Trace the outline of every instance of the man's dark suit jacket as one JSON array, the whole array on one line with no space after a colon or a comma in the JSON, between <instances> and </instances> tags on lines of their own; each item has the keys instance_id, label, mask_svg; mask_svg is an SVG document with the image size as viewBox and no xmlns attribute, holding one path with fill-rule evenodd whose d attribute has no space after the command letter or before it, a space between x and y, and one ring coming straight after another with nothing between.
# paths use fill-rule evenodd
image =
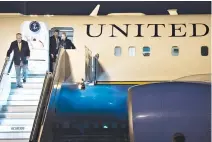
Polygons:
<instances>
[{"instance_id":1,"label":"man's dark suit jacket","mask_svg":"<svg viewBox=\"0 0 212 142\"><path fill-rule=\"evenodd\" d=\"M58 54L59 46L57 50L56 48L57 44L56 46L56 41L55 36L51 36L53 37L50 37L50 44L49 51L50 61L55 62L56 58L56 55ZM52 60L51 54L55 55L54 56L54 57ZM58 37L60 43L61 40L61 39L62 38Z\"/></svg>"},{"instance_id":2,"label":"man's dark suit jacket","mask_svg":"<svg viewBox=\"0 0 212 142\"><path fill-rule=\"evenodd\" d=\"M7 52L7 56L8 58L13 50L14 52L14 58L13 56L14 64L16 65L20 65L21 60L23 64L28 64L28 60L25 58L28 56L30 56L30 51L29 47L28 42L27 42L23 40L21 41L22 45L21 43L22 48L21 46L21 51L19 51L18 43L16 39L16 41L13 41L10 46L9 50Z\"/></svg>"}]
</instances>

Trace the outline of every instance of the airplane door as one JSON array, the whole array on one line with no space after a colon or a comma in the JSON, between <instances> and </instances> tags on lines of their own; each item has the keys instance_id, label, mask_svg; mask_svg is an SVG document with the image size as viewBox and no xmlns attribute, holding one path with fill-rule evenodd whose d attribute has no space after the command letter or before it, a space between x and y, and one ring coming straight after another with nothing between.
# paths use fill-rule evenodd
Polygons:
<instances>
[{"instance_id":1,"label":"airplane door","mask_svg":"<svg viewBox=\"0 0 212 142\"><path fill-rule=\"evenodd\" d=\"M210 142L211 136L210 138L211 115L211 107L210 103L211 99L211 85L209 84L187 83L174 82L170 83L160 83L145 85L141 85L135 86L129 89L128 96L129 120L130 136L131 142L173 142L173 135L179 139L184 137L186 141L178 141L181 142Z\"/></svg>"}]
</instances>

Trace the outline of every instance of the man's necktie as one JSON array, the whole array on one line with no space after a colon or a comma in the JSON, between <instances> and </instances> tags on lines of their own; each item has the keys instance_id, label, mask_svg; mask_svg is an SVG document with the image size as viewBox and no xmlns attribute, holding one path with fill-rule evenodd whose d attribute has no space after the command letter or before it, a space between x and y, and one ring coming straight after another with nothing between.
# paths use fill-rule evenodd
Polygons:
<instances>
[{"instance_id":1,"label":"man's necktie","mask_svg":"<svg viewBox=\"0 0 212 142\"><path fill-rule=\"evenodd\" d=\"M21 43L22 42L18 43L18 46L20 52L21 50Z\"/></svg>"},{"instance_id":2,"label":"man's necktie","mask_svg":"<svg viewBox=\"0 0 212 142\"><path fill-rule=\"evenodd\" d=\"M59 41L57 37L56 39L56 49L60 48L59 47Z\"/></svg>"}]
</instances>

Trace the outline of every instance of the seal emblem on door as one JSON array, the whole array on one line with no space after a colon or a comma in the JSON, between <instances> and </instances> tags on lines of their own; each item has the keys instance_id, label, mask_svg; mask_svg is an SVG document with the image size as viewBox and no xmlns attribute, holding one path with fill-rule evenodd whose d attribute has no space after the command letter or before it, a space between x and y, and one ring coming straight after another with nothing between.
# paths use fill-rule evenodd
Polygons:
<instances>
[{"instance_id":1,"label":"seal emblem on door","mask_svg":"<svg viewBox=\"0 0 212 142\"><path fill-rule=\"evenodd\" d=\"M33 21L31 22L29 27L32 32L38 32L40 29L40 25L37 21Z\"/></svg>"}]
</instances>

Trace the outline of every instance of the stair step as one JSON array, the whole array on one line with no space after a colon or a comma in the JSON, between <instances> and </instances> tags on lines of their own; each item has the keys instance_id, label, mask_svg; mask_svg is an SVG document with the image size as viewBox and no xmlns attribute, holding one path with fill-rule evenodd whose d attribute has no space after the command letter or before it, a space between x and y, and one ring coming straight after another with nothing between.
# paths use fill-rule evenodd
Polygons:
<instances>
[{"instance_id":1,"label":"stair step","mask_svg":"<svg viewBox=\"0 0 212 142\"><path fill-rule=\"evenodd\" d=\"M20 106L27 105L38 105L38 102L40 101L8 101L5 103L5 101L0 101L0 104L4 104L6 105L7 104L8 105L22 105Z\"/></svg>"},{"instance_id":2,"label":"stair step","mask_svg":"<svg viewBox=\"0 0 212 142\"><path fill-rule=\"evenodd\" d=\"M34 121L37 109L37 105L38 105L43 85L45 74L30 74L28 79L27 77L27 82L23 84L23 88L17 88L16 85L16 79L14 76L11 80L11 89L10 94L8 97L7 101L3 100L0 96L0 103L2 106L0 113L0 142L29 142L29 139Z\"/></svg>"},{"instance_id":3,"label":"stair step","mask_svg":"<svg viewBox=\"0 0 212 142\"><path fill-rule=\"evenodd\" d=\"M40 99L40 95L9 95L8 101L30 101L28 100L34 101L38 101Z\"/></svg>"},{"instance_id":4,"label":"stair step","mask_svg":"<svg viewBox=\"0 0 212 142\"><path fill-rule=\"evenodd\" d=\"M11 82L11 89L10 94L8 97L7 101L4 101L0 96L0 103L2 106L0 113L0 142L29 142L29 138L31 133L32 127L36 113L43 85L46 73L41 72L38 74L33 74L35 73L28 74L27 82L23 84L23 88L17 88L16 85L16 79L15 74L12 74Z\"/></svg>"},{"instance_id":5,"label":"stair step","mask_svg":"<svg viewBox=\"0 0 212 142\"><path fill-rule=\"evenodd\" d=\"M30 134L30 132L27 132L23 133L0 133L0 139L29 139L30 137L31 132ZM4 141L7 142L7 141L8 140Z\"/></svg>"},{"instance_id":6,"label":"stair step","mask_svg":"<svg viewBox=\"0 0 212 142\"><path fill-rule=\"evenodd\" d=\"M45 78L46 73L41 73L37 74L33 73L34 74L28 74L28 77L35 77L33 78L41 77Z\"/></svg>"},{"instance_id":7,"label":"stair step","mask_svg":"<svg viewBox=\"0 0 212 142\"><path fill-rule=\"evenodd\" d=\"M12 89L20 90L29 89L42 89L43 85L44 84L38 83L37 84L35 83L29 84L25 83L27 84L23 84L23 88L17 88L15 83L12 83L11 86Z\"/></svg>"},{"instance_id":8,"label":"stair step","mask_svg":"<svg viewBox=\"0 0 212 142\"><path fill-rule=\"evenodd\" d=\"M43 89L31 89L33 88L29 89L23 88L25 89L13 89L10 91L10 95L40 95L42 90Z\"/></svg>"},{"instance_id":9,"label":"stair step","mask_svg":"<svg viewBox=\"0 0 212 142\"><path fill-rule=\"evenodd\" d=\"M14 126L0 126L0 133L13 132L31 132L32 128L32 125L26 125L18 126L12 125Z\"/></svg>"},{"instance_id":10,"label":"stair step","mask_svg":"<svg viewBox=\"0 0 212 142\"><path fill-rule=\"evenodd\" d=\"M33 112L35 113L27 113L24 112L20 113L0 113L0 118L11 119L23 119L21 118L26 119L24 118L29 119L34 119L35 118L35 114L37 113Z\"/></svg>"},{"instance_id":11,"label":"stair step","mask_svg":"<svg viewBox=\"0 0 212 142\"><path fill-rule=\"evenodd\" d=\"M41 75L44 79L46 74L46 73L33 74L29 73L28 76L29 77L38 78L36 77L41 77ZM17 76L12 76L10 77L15 78Z\"/></svg>"},{"instance_id":12,"label":"stair step","mask_svg":"<svg viewBox=\"0 0 212 142\"><path fill-rule=\"evenodd\" d=\"M35 75L28 75L27 79L32 78L45 78L46 74L39 74ZM16 79L16 74L11 74L11 78L14 79Z\"/></svg>"},{"instance_id":13,"label":"stair step","mask_svg":"<svg viewBox=\"0 0 212 142\"><path fill-rule=\"evenodd\" d=\"M44 82L44 78L27 78L27 83L43 83ZM12 82L16 83L14 82L16 82L16 78L12 78L11 81Z\"/></svg>"},{"instance_id":14,"label":"stair step","mask_svg":"<svg viewBox=\"0 0 212 142\"><path fill-rule=\"evenodd\" d=\"M16 139L17 140L12 139L8 140L10 139L5 140L1 140L0 138L0 142L29 142L29 139L18 139L20 140Z\"/></svg>"},{"instance_id":15,"label":"stair step","mask_svg":"<svg viewBox=\"0 0 212 142\"><path fill-rule=\"evenodd\" d=\"M31 112L36 112L37 111L37 107L35 104L34 106L30 105L18 105L20 106L14 105L9 105L11 106L4 105L2 108L2 112L16 112L14 113L19 112L28 112L26 113Z\"/></svg>"},{"instance_id":16,"label":"stair step","mask_svg":"<svg viewBox=\"0 0 212 142\"><path fill-rule=\"evenodd\" d=\"M24 125L33 125L34 119L8 119L0 118L0 122L1 126L4 125L10 126L15 125L19 125L17 126Z\"/></svg>"}]
</instances>

